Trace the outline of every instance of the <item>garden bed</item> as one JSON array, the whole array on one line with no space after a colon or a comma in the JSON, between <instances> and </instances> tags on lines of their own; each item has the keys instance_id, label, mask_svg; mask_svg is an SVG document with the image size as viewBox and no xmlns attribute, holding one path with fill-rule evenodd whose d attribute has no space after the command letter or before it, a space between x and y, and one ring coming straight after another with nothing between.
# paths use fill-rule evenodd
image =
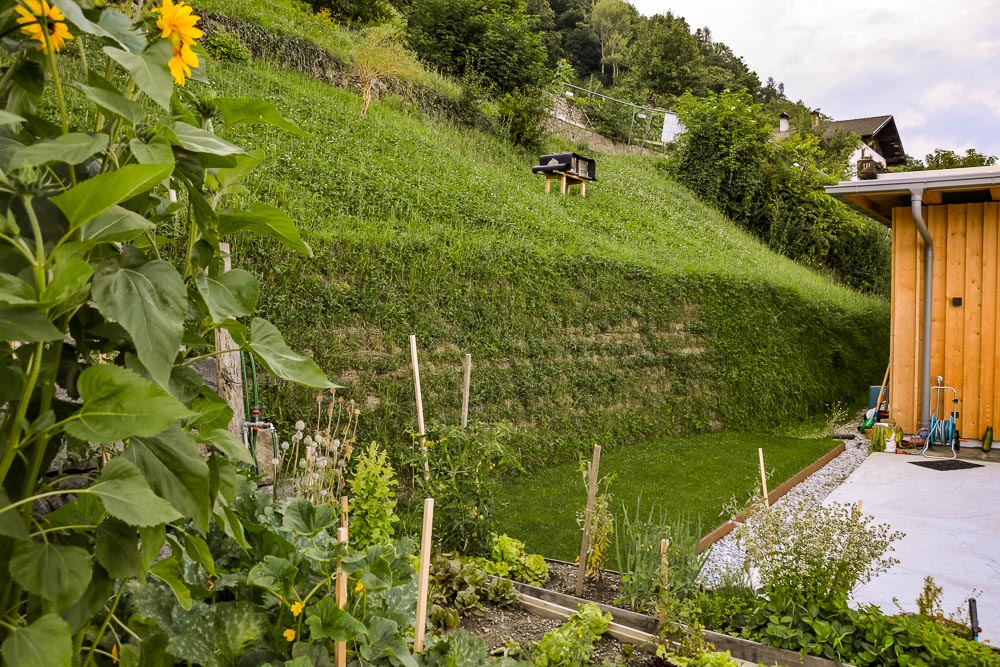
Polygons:
<instances>
[{"instance_id":1,"label":"garden bed","mask_svg":"<svg viewBox=\"0 0 1000 667\"><path fill-rule=\"evenodd\" d=\"M595 601L589 594L602 599L612 598L617 573L609 572L604 575L600 584L587 583L588 598L581 598L549 588L540 588L512 581L519 595L520 608L510 609L488 606L483 615L465 617L462 627L485 641L489 649L499 656L515 642L522 647L528 647L549 631L559 626L582 604ZM634 667L670 664L654 655L658 632L657 621L653 616L637 613L607 604L596 602L602 611L614 617L607 634L597 646L592 660L596 665L605 660ZM705 638L719 651L728 651L735 658L755 664L778 665L785 667L847 667L851 666L812 656L802 656L794 652L770 647L748 640L705 630ZM558 561L550 564L550 584L562 589L571 579L568 575L573 566Z\"/></svg>"}]
</instances>

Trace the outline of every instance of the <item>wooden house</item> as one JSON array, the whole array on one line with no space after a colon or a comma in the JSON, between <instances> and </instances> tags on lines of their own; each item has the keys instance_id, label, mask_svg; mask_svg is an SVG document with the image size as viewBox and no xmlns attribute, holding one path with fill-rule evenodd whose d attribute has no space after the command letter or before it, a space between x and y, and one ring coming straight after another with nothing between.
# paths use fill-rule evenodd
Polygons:
<instances>
[{"instance_id":1,"label":"wooden house","mask_svg":"<svg viewBox=\"0 0 1000 667\"><path fill-rule=\"evenodd\" d=\"M909 434L928 424L940 392L931 391L941 376L942 384L956 388L960 399L958 427L964 437L979 439L987 426L1000 426L1000 336L997 331L1000 302L1000 231L1000 167L975 168L880 174L872 180L843 182L826 189L828 193L890 226L892 242L890 386L890 416ZM952 410L950 395L946 395L938 415L947 418Z\"/></svg>"}]
</instances>

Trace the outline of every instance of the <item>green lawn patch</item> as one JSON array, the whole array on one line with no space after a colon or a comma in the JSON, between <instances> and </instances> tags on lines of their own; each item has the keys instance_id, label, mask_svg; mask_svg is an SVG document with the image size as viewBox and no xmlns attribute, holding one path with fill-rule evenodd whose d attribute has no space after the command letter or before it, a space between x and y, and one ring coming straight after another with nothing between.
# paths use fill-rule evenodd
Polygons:
<instances>
[{"instance_id":1,"label":"green lawn patch","mask_svg":"<svg viewBox=\"0 0 1000 667\"><path fill-rule=\"evenodd\" d=\"M758 448L763 446L770 490L774 488L835 447L837 443L825 438L798 438L724 432L691 437L667 439L602 450L600 470L602 476L617 475L610 488L614 497L612 507L617 519L624 509L633 514L640 495L644 517L652 507L656 514L664 513L671 521L686 518L701 522L701 534L708 533L723 521L722 510L733 498L746 499L759 484ZM508 504L501 528L508 534L524 541L529 550L554 558L573 561L579 554L581 533L575 517L586 503L586 490L576 463L564 463L512 480L502 490L502 499Z\"/></svg>"}]
</instances>

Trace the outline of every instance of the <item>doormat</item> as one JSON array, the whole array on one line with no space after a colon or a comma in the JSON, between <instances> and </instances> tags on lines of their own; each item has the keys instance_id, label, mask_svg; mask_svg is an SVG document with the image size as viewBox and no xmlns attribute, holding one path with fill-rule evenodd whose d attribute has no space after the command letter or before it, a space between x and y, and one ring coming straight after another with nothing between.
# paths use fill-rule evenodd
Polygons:
<instances>
[{"instance_id":1,"label":"doormat","mask_svg":"<svg viewBox=\"0 0 1000 667\"><path fill-rule=\"evenodd\" d=\"M939 471L947 471L969 469L973 468L984 467L983 465L977 464L962 460L955 459L953 460L923 461L919 462L910 462L911 464Z\"/></svg>"}]
</instances>

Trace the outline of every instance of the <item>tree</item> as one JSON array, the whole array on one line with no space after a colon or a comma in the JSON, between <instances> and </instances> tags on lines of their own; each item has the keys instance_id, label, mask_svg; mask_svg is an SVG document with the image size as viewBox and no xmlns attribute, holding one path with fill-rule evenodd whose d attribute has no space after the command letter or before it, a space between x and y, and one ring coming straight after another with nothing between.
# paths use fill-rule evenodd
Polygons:
<instances>
[{"instance_id":1,"label":"tree","mask_svg":"<svg viewBox=\"0 0 1000 667\"><path fill-rule=\"evenodd\" d=\"M591 12L590 25L600 44L601 54L601 73L605 75L605 66L610 64L612 68L612 82L617 81L620 66L624 59L625 52L634 35L634 23L637 16L636 9L623 0L597 0Z\"/></svg>"},{"instance_id":2,"label":"tree","mask_svg":"<svg viewBox=\"0 0 1000 667\"><path fill-rule=\"evenodd\" d=\"M760 81L755 72L751 71L742 58L735 55L730 47L723 43L713 41L710 29L704 26L694 32L704 61L702 77L706 91L719 92L745 90L756 96L761 87Z\"/></svg>"},{"instance_id":3,"label":"tree","mask_svg":"<svg viewBox=\"0 0 1000 667\"><path fill-rule=\"evenodd\" d=\"M771 147L771 126L749 94L741 93L710 94L707 98L698 98L686 93L680 100L676 108L679 119L686 129L678 139L678 150L671 169L678 181L689 187L702 199L729 217L762 236L766 235L769 224L767 193L768 164Z\"/></svg>"},{"instance_id":4,"label":"tree","mask_svg":"<svg viewBox=\"0 0 1000 667\"><path fill-rule=\"evenodd\" d=\"M678 96L696 88L700 78L703 59L696 39L685 20L669 12L665 15L656 15L649 19L640 31L637 41L633 66L643 83L656 93L669 96Z\"/></svg>"},{"instance_id":5,"label":"tree","mask_svg":"<svg viewBox=\"0 0 1000 667\"><path fill-rule=\"evenodd\" d=\"M925 156L926 169L948 169L970 167L992 166L997 164L998 157L984 155L972 148L967 149L964 155L960 155L953 151L938 148L932 153Z\"/></svg>"},{"instance_id":6,"label":"tree","mask_svg":"<svg viewBox=\"0 0 1000 667\"><path fill-rule=\"evenodd\" d=\"M541 35L532 29L535 19L528 15L525 0L415 0L409 7L407 34L408 44L425 63L452 75L462 76L469 70L481 73L497 93L513 92L538 85L544 78L547 57Z\"/></svg>"}]
</instances>

